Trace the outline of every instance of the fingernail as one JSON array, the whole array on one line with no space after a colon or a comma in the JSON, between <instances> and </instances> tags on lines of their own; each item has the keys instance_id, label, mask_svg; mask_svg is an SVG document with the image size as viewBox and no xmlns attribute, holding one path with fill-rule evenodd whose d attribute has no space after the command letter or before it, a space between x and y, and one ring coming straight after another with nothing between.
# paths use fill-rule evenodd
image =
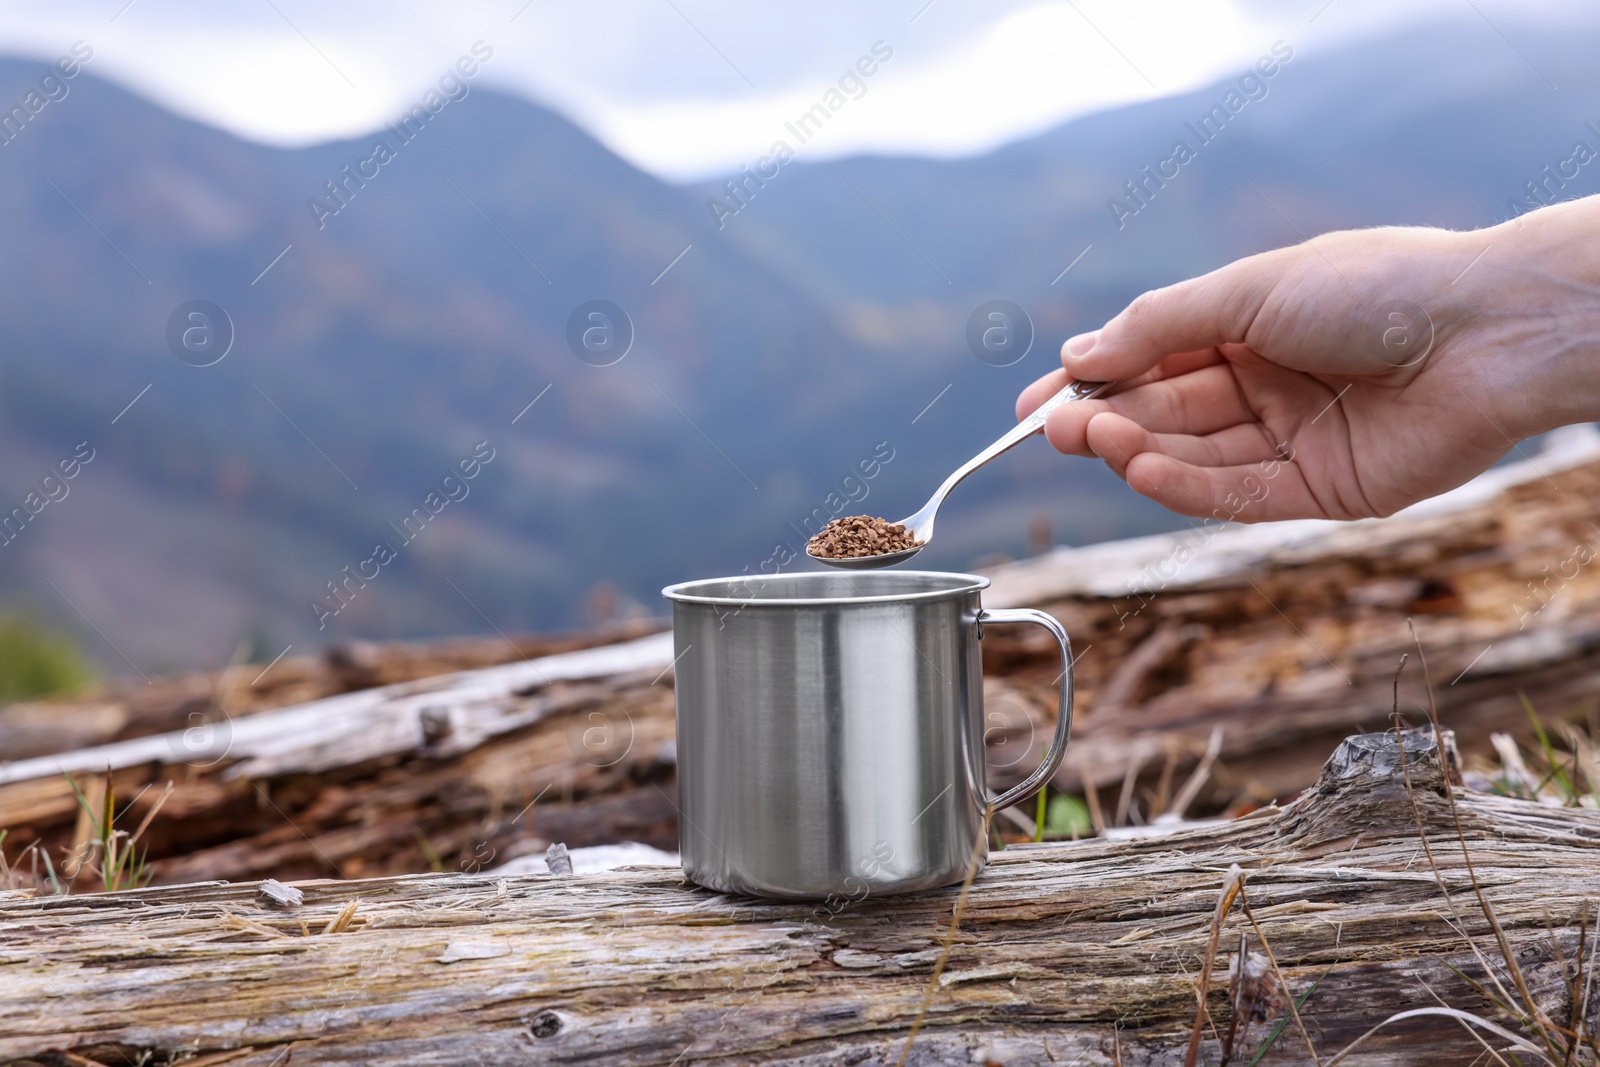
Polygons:
<instances>
[{"instance_id":1,"label":"fingernail","mask_svg":"<svg viewBox=\"0 0 1600 1067\"><path fill-rule=\"evenodd\" d=\"M1066 343L1065 347L1071 355L1081 357L1087 355L1093 348L1098 339L1099 331L1093 331L1072 337Z\"/></svg>"}]
</instances>

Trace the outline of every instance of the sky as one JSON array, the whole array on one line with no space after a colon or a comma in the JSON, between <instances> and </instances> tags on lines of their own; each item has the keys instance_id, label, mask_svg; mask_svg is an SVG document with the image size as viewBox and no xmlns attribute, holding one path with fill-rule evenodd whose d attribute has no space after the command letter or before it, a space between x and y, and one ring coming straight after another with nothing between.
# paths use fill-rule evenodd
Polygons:
<instances>
[{"instance_id":1,"label":"sky","mask_svg":"<svg viewBox=\"0 0 1600 1067\"><path fill-rule=\"evenodd\" d=\"M299 0L66 0L0 8L0 52L52 60L80 39L95 50L88 68L181 114L255 141L291 147L364 135L415 105L475 45L492 53L469 82L525 97L564 113L633 164L672 181L724 176L766 154L779 137L797 147L784 126L818 103L864 58L874 73L847 84L842 107L803 151L814 160L868 152L954 157L979 153L1094 111L1193 89L1242 70L1282 39L1302 55L1452 17L1486 23L1514 49L1519 28L1531 21L1600 19L1593 0L902 0L815 0L784 4L744 0Z\"/></svg>"}]
</instances>

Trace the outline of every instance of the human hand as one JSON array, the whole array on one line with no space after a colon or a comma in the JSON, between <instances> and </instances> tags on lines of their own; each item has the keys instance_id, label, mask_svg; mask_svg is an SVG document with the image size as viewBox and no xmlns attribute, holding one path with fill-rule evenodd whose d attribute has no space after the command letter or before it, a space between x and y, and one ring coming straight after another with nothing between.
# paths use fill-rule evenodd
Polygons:
<instances>
[{"instance_id":1,"label":"human hand","mask_svg":"<svg viewBox=\"0 0 1600 1067\"><path fill-rule=\"evenodd\" d=\"M1062 350L1063 367L1030 385L1017 400L1020 419L1074 378L1125 382L1113 397L1063 405L1050 415L1045 435L1062 453L1099 456L1137 491L1180 513L1246 522L1303 517L1348 519L1383 515L1466 482L1526 437L1564 423L1595 418L1600 381L1595 355L1600 315L1600 196L1547 208L1490 229L1465 233L1419 228L1388 228L1330 233L1300 245L1252 256L1200 277L1142 295L1098 332L1070 339Z\"/></svg>"}]
</instances>

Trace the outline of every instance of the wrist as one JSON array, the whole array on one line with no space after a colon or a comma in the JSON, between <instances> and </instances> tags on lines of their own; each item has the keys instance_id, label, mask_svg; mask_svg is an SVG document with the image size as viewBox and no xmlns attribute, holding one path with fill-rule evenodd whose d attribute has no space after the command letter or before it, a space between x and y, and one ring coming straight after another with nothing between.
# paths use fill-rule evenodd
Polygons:
<instances>
[{"instance_id":1,"label":"wrist","mask_svg":"<svg viewBox=\"0 0 1600 1067\"><path fill-rule=\"evenodd\" d=\"M1477 376L1504 422L1502 429L1519 440L1571 423L1600 420L1600 196L1554 205L1477 233L1485 250L1472 273L1479 275L1467 288L1464 316L1471 332L1482 333L1482 345L1472 345L1482 359Z\"/></svg>"}]
</instances>

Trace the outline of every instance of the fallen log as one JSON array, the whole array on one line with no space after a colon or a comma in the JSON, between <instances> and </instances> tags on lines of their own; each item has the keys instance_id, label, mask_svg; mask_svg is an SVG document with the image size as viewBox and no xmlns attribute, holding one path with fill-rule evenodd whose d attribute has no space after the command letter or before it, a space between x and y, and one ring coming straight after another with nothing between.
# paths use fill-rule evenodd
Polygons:
<instances>
[{"instance_id":1,"label":"fallen log","mask_svg":"<svg viewBox=\"0 0 1600 1067\"><path fill-rule=\"evenodd\" d=\"M108 779L113 797L132 798L118 825L132 829L159 801L163 804L146 840L156 880L370 874L449 868L475 871L562 840L574 846L630 840L675 849L671 690L661 683L672 658L670 633L637 640L333 696L306 704L225 720L208 729L151 736L0 765L0 830L11 830L10 856L34 842L59 854L84 845L79 794ZM171 780L171 793L153 787Z\"/></svg>"},{"instance_id":2,"label":"fallen log","mask_svg":"<svg viewBox=\"0 0 1600 1067\"><path fill-rule=\"evenodd\" d=\"M616 624L582 634L473 637L428 641L352 641L331 643L315 655L289 655L291 644L267 664L239 662L222 670L143 679L111 679L95 691L81 696L24 702L0 708L0 758L13 761L173 731L200 730L262 711L301 704L344 693L543 657L639 638L665 628L659 619Z\"/></svg>"},{"instance_id":3,"label":"fallen log","mask_svg":"<svg viewBox=\"0 0 1600 1067\"><path fill-rule=\"evenodd\" d=\"M1329 760L1316 787L1285 808L1158 838L1008 848L992 855L963 905L959 888L901 897L794 904L725 897L686 884L676 869L638 868L580 876L429 875L278 886L194 884L88 896L0 893L0 1064L226 1064L230 1065L540 1063L684 1064L710 1061L801 1065L898 1063L909 1040L908 1064L1181 1064L1198 1015L1201 1063L1219 1064L1230 1033L1237 1064L1271 1041L1271 1063L1322 1062L1404 1008L1441 1009L1383 1025L1343 1062L1371 1065L1465 1063L1512 1040L1564 1050L1562 1029L1579 1036L1571 1062L1594 1064L1600 984L1593 982L1600 890L1600 811L1552 807L1453 788L1454 742L1427 729L1349 738ZM1250 983L1229 982L1230 957L1242 948ZM1238 905L1218 911L1219 894L1243 877ZM1277 1024L1293 997L1299 1020Z\"/></svg>"},{"instance_id":4,"label":"fallen log","mask_svg":"<svg viewBox=\"0 0 1600 1067\"><path fill-rule=\"evenodd\" d=\"M1224 729L1221 750L1197 809L1237 809L1294 793L1316 779L1318 756L1351 731L1386 729L1395 705L1394 672L1403 654L1412 658L1399 690L1399 710L1413 722L1423 722L1431 699L1472 756L1492 758L1491 734L1535 735L1522 698L1551 726L1566 720L1600 734L1600 436L1590 427L1574 427L1536 459L1495 469L1465 487L1383 519L1347 523L1308 521L1245 527L1200 524L1183 533L1062 550L996 570L985 604L1039 606L1058 616L1074 638L1082 697L1072 751L1054 782L1062 791L1117 788L1132 769L1135 813L1147 820L1163 810L1160 782L1195 766L1216 727ZM1052 720L1054 652L1024 630L985 638L985 671L1005 684L989 703L995 726L1015 747L1003 760L1036 751ZM1431 691L1417 667L1417 638L1431 667Z\"/></svg>"}]
</instances>

